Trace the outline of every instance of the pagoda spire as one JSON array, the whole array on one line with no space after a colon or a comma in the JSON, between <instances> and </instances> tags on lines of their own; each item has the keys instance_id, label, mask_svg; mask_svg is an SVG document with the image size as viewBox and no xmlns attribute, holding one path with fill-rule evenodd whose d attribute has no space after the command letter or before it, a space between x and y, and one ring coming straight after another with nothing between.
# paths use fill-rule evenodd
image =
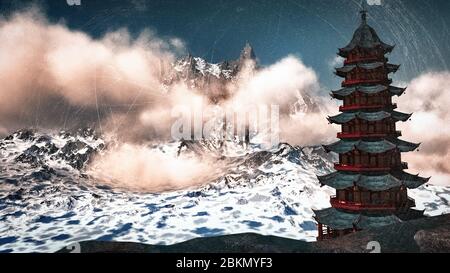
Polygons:
<instances>
[{"instance_id":1,"label":"pagoda spire","mask_svg":"<svg viewBox=\"0 0 450 273\"><path fill-rule=\"evenodd\" d=\"M361 12L360 10L361 18L361 23L364 25L368 24L367 23L367 15L368 11L367 8L367 4L366 0L362 0L361 7Z\"/></svg>"}]
</instances>

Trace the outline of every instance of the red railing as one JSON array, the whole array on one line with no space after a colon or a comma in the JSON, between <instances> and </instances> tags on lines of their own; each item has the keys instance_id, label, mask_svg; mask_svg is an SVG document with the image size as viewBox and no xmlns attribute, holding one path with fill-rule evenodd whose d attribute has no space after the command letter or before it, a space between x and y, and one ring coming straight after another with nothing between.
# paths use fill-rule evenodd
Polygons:
<instances>
[{"instance_id":1,"label":"red railing","mask_svg":"<svg viewBox=\"0 0 450 273\"><path fill-rule=\"evenodd\" d=\"M337 138L343 139L362 138L372 138L385 137L392 136L392 135L397 137L401 136L401 131L397 131L394 133L370 133L362 132L346 133L340 132L342 133L337 133Z\"/></svg>"},{"instance_id":2,"label":"red railing","mask_svg":"<svg viewBox=\"0 0 450 273\"><path fill-rule=\"evenodd\" d=\"M342 138L340 139L349 138L354 138L371 137L375 137L373 138L380 137L386 137L389 135L386 133L365 133L360 132L356 133L339 133L337 134L337 138Z\"/></svg>"},{"instance_id":3,"label":"red railing","mask_svg":"<svg viewBox=\"0 0 450 273\"><path fill-rule=\"evenodd\" d=\"M357 104L340 106L339 109L339 111L343 112L344 111L354 110L363 109L369 109L386 108L395 109L397 108L397 104L395 103L393 104L379 104L375 105L371 104Z\"/></svg>"},{"instance_id":4,"label":"red railing","mask_svg":"<svg viewBox=\"0 0 450 273\"><path fill-rule=\"evenodd\" d=\"M344 111L354 110L363 109L369 109L384 108L387 106L383 105L376 105L358 104L354 104L356 105L341 106L339 107L339 111L343 112Z\"/></svg>"},{"instance_id":5,"label":"red railing","mask_svg":"<svg viewBox=\"0 0 450 273\"><path fill-rule=\"evenodd\" d=\"M339 209L343 209L355 211L368 210L396 210L402 206L398 206L395 204L365 204L356 202L342 201L338 200L334 195L330 200L332 207Z\"/></svg>"},{"instance_id":6,"label":"red railing","mask_svg":"<svg viewBox=\"0 0 450 273\"><path fill-rule=\"evenodd\" d=\"M390 171L391 169L391 167L378 167L359 165L346 165L337 163L337 164L334 165L335 169L339 171Z\"/></svg>"},{"instance_id":7,"label":"red railing","mask_svg":"<svg viewBox=\"0 0 450 273\"><path fill-rule=\"evenodd\" d=\"M344 65L355 64L353 63L364 62L369 62L376 61L383 62L387 62L387 60L386 58L378 57L362 57L358 58L350 58L344 61Z\"/></svg>"},{"instance_id":8,"label":"red railing","mask_svg":"<svg viewBox=\"0 0 450 273\"><path fill-rule=\"evenodd\" d=\"M364 84L374 84L381 83L379 84L386 82L391 82L391 80L387 79L368 80L360 79L356 79L354 80L345 80L342 84L344 87L349 85Z\"/></svg>"},{"instance_id":9,"label":"red railing","mask_svg":"<svg viewBox=\"0 0 450 273\"><path fill-rule=\"evenodd\" d=\"M385 204L365 204L358 202L344 201L340 200L335 196L331 196L330 201L332 207L340 209L355 210L355 211L364 210L396 210L401 209L407 207L415 207L415 200L409 197L406 201L400 204L391 203Z\"/></svg>"}]
</instances>

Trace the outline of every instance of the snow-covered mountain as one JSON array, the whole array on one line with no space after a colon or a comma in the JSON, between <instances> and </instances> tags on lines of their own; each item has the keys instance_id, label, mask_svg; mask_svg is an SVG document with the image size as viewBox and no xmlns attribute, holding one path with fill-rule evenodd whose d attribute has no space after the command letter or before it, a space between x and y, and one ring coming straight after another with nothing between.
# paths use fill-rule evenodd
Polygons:
<instances>
[{"instance_id":1,"label":"snow-covered mountain","mask_svg":"<svg viewBox=\"0 0 450 273\"><path fill-rule=\"evenodd\" d=\"M85 170L93 155L108 145L91 130L82 130L72 133L45 134L26 130L22 130L0 141L0 252L56 251L72 242L88 240L105 240L130 241L154 244L170 244L187 240L196 237L247 232L252 232L311 241L315 240L316 230L312 209L329 207L329 196L333 194L333 189L319 186L316 175L330 172L334 158L323 151L322 147L293 147L285 143L271 151L263 151L256 146L244 147L229 143L220 147L211 142L176 142L157 145L151 147L175 155L183 153L221 153L223 158L231 163L220 178L202 187L162 193L136 193L102 184L92 179ZM436 186L426 186L411 192L420 210L424 208L429 216L449 212L450 189Z\"/></svg>"},{"instance_id":2,"label":"snow-covered mountain","mask_svg":"<svg viewBox=\"0 0 450 273\"><path fill-rule=\"evenodd\" d=\"M195 57L190 54L176 61L173 65L173 71L166 80L171 83L174 81L180 80L189 81L191 87L202 87L206 84L211 84L213 80L220 81L226 81L235 80L240 71L247 65L253 65L257 70L257 59L253 49L249 44L247 44L242 51L240 57L236 60L228 61L224 61L216 64L210 63L200 57Z\"/></svg>"},{"instance_id":3,"label":"snow-covered mountain","mask_svg":"<svg viewBox=\"0 0 450 273\"><path fill-rule=\"evenodd\" d=\"M230 95L226 87L228 82L236 82L239 78L240 72L246 69L249 71L255 72L263 68L259 64L254 50L251 45L247 43L236 60L229 60L218 63L211 63L200 57L195 57L190 54L178 60L173 64L172 69L168 74L165 80L165 85L169 86L177 82L184 82L188 87L197 89L206 92L212 102L219 103L222 99L226 99ZM319 111L319 106L312 96L306 93L300 93L298 100L292 106L292 112L298 112L307 113Z\"/></svg>"}]
</instances>

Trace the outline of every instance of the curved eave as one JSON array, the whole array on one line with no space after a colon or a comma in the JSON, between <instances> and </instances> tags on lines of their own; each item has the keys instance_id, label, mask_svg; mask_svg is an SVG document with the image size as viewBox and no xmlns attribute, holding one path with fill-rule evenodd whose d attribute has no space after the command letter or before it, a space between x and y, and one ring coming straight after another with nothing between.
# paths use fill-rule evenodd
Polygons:
<instances>
[{"instance_id":1,"label":"curved eave","mask_svg":"<svg viewBox=\"0 0 450 273\"><path fill-rule=\"evenodd\" d=\"M401 186L401 182L396 179L397 178L392 179L395 185L390 185L393 183L383 183L382 189L377 185L370 185L373 184L382 184L380 183L367 183L375 180L371 179L366 176L358 174L346 174L339 172L335 172L327 176L318 176L319 181L321 185L331 187L338 190L342 190L357 186L376 191L377 190L385 190L400 186ZM383 180L387 180L388 177L382 176L378 176L381 178L377 181Z\"/></svg>"},{"instance_id":2,"label":"curved eave","mask_svg":"<svg viewBox=\"0 0 450 273\"><path fill-rule=\"evenodd\" d=\"M315 217L316 221L329 227L336 230L342 230L355 228L362 229L379 227L393 224L403 222L398 217L394 215L380 216L371 216L365 215L358 213L350 213L346 212L333 208L328 208L321 210L313 210Z\"/></svg>"},{"instance_id":3,"label":"curved eave","mask_svg":"<svg viewBox=\"0 0 450 273\"><path fill-rule=\"evenodd\" d=\"M317 176L319 183L323 186L328 186L338 190L341 190L349 188L354 186L356 181L358 180L359 175L345 175L339 172L335 172L330 174L322 176Z\"/></svg>"},{"instance_id":4,"label":"curved eave","mask_svg":"<svg viewBox=\"0 0 450 273\"><path fill-rule=\"evenodd\" d=\"M368 95L373 95L389 90L390 94L393 96L401 96L405 92L406 88L401 88L392 86L376 85L374 86L360 86L343 88L339 90L333 91L332 90L330 96L334 98L342 100L346 97L351 95L355 92L361 92Z\"/></svg>"},{"instance_id":5,"label":"curved eave","mask_svg":"<svg viewBox=\"0 0 450 273\"><path fill-rule=\"evenodd\" d=\"M364 112L348 113L342 113L338 115L334 116L330 116L327 118L330 123L337 124L344 124L354 120L359 119L364 120L370 122L380 121L391 117L395 121L400 121L405 122L411 118L412 114L408 114L395 111L389 112L382 111L380 112L368 113Z\"/></svg>"},{"instance_id":6,"label":"curved eave","mask_svg":"<svg viewBox=\"0 0 450 273\"><path fill-rule=\"evenodd\" d=\"M401 180L405 186L409 189L415 189L427 183L428 183L431 178L431 177L426 178L422 177L419 176L419 174L415 175L413 175L403 171L403 172L395 174L394 175L397 179Z\"/></svg>"},{"instance_id":7,"label":"curved eave","mask_svg":"<svg viewBox=\"0 0 450 273\"><path fill-rule=\"evenodd\" d=\"M390 53L394 50L396 45L390 45L383 43L384 45L384 49L386 53Z\"/></svg>"},{"instance_id":8,"label":"curved eave","mask_svg":"<svg viewBox=\"0 0 450 273\"><path fill-rule=\"evenodd\" d=\"M387 65L386 63L386 68L389 74L390 73L395 73L400 69L401 65L392 64L388 63Z\"/></svg>"},{"instance_id":9,"label":"curved eave","mask_svg":"<svg viewBox=\"0 0 450 273\"><path fill-rule=\"evenodd\" d=\"M400 66L401 65L388 64L384 65L386 64L379 62L375 63L363 64L351 65L347 65L343 67L337 68L335 68L335 74L338 76L342 77L346 77L348 73L349 73L358 68L361 69L368 71L378 69L384 66L388 74L389 73L393 73L397 72Z\"/></svg>"},{"instance_id":10,"label":"curved eave","mask_svg":"<svg viewBox=\"0 0 450 273\"><path fill-rule=\"evenodd\" d=\"M361 215L361 216L356 224L357 227L361 229L372 228L374 228L386 226L402 222L402 220L395 215L379 216L378 217L372 216Z\"/></svg>"},{"instance_id":11,"label":"curved eave","mask_svg":"<svg viewBox=\"0 0 450 273\"><path fill-rule=\"evenodd\" d=\"M372 50L375 49L381 49L384 54L391 52L394 48L394 46L389 45L385 43L380 39L375 30L371 26L370 27L364 19L360 25L355 31L353 35L352 39L348 45L344 47L339 49L339 54L346 56L350 52L356 48Z\"/></svg>"},{"instance_id":12,"label":"curved eave","mask_svg":"<svg viewBox=\"0 0 450 273\"><path fill-rule=\"evenodd\" d=\"M422 143L414 143L398 139L395 139L394 141L398 149L402 152L411 152L417 150L421 144Z\"/></svg>"},{"instance_id":13,"label":"curved eave","mask_svg":"<svg viewBox=\"0 0 450 273\"><path fill-rule=\"evenodd\" d=\"M333 229L338 230L350 229L354 228L355 223L359 220L360 214L354 214L342 212L334 208L329 208L321 210L313 210L315 217L316 221L320 223L328 226Z\"/></svg>"},{"instance_id":14,"label":"curved eave","mask_svg":"<svg viewBox=\"0 0 450 273\"><path fill-rule=\"evenodd\" d=\"M402 181L399 180L391 175L386 175L382 176L361 176L359 179L356 183L359 187L372 191L383 191L399 187L403 185Z\"/></svg>"},{"instance_id":15,"label":"curved eave","mask_svg":"<svg viewBox=\"0 0 450 273\"><path fill-rule=\"evenodd\" d=\"M371 50L376 49L381 47L383 51L384 54L390 53L394 50L395 46L396 45L389 45L383 42L375 43L372 44L368 46L363 46L358 43L356 43L352 41L350 44L345 47L341 48L338 49L338 53L337 54L342 57L347 58L349 54L350 53L354 50L358 48L358 49Z\"/></svg>"},{"instance_id":16,"label":"curved eave","mask_svg":"<svg viewBox=\"0 0 450 273\"><path fill-rule=\"evenodd\" d=\"M401 152L410 152L416 150L420 146L420 142L419 144L412 143L397 139L395 139L390 141L386 140L372 142L366 141L351 141L339 140L339 141L329 145L323 145L323 148L328 152L334 152L340 154L344 154L352 151L357 150L371 154L378 154L387 152L392 150L397 149Z\"/></svg>"},{"instance_id":17,"label":"curved eave","mask_svg":"<svg viewBox=\"0 0 450 273\"><path fill-rule=\"evenodd\" d=\"M389 92L394 95L399 96L403 95L407 88L406 87L404 88L392 86L389 87Z\"/></svg>"},{"instance_id":18,"label":"curved eave","mask_svg":"<svg viewBox=\"0 0 450 273\"><path fill-rule=\"evenodd\" d=\"M428 182L431 178L423 178L417 175L413 175L403 172L394 175L390 174L374 176L363 175L359 174L351 174L343 173L338 171L324 176L317 176L319 183L323 186L328 186L338 190L342 190L357 186L372 191L386 191L403 185L409 189L414 189L419 187Z\"/></svg>"},{"instance_id":19,"label":"curved eave","mask_svg":"<svg viewBox=\"0 0 450 273\"><path fill-rule=\"evenodd\" d=\"M341 48L338 49L338 51L337 55L338 55L344 58L347 58L351 52L352 51L357 48L361 49L370 50L376 49L380 47L382 48L384 54L390 53L394 50L395 46L396 45L390 45L383 43L379 43L381 44L377 44L370 46L366 47L358 45L349 45L345 47Z\"/></svg>"}]
</instances>

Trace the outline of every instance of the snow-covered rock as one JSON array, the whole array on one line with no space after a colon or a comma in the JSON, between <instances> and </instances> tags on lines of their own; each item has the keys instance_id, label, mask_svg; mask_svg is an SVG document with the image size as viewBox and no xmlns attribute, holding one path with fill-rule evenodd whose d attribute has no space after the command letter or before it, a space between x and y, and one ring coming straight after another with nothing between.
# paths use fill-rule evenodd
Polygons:
<instances>
[{"instance_id":1,"label":"snow-covered rock","mask_svg":"<svg viewBox=\"0 0 450 273\"><path fill-rule=\"evenodd\" d=\"M316 230L312 209L329 207L329 196L333 194L333 189L319 186L316 175L332 172L334 157L325 153L321 147L293 147L285 143L268 152L251 145L243 148L235 143L220 145L205 141L193 142L161 143L150 147L169 153L217 154L229 163L220 178L201 187L162 193L136 193L102 184L89 177L84 171L90 157L105 147L105 142L89 130L70 133L45 134L24 130L0 141L0 252L55 251L73 242L88 240L107 240L140 242L151 244L171 244L197 237L247 232L257 233L311 241L315 240ZM418 208L425 209L428 215L450 213L450 188L425 186L410 193L416 199Z\"/></svg>"},{"instance_id":2,"label":"snow-covered rock","mask_svg":"<svg viewBox=\"0 0 450 273\"><path fill-rule=\"evenodd\" d=\"M176 61L172 66L172 70L168 72L164 81L167 88L175 83L181 82L185 84L190 88L206 93L211 101L217 103L230 96L227 84L231 82L238 82L241 70L258 72L262 67L259 63L255 53L251 45L247 43L241 52L240 56L235 60L229 60L218 63L211 63L200 57L195 57L190 54ZM292 113L305 113L318 112L320 108L316 100L305 92L301 92L298 100L292 104Z\"/></svg>"}]
</instances>

